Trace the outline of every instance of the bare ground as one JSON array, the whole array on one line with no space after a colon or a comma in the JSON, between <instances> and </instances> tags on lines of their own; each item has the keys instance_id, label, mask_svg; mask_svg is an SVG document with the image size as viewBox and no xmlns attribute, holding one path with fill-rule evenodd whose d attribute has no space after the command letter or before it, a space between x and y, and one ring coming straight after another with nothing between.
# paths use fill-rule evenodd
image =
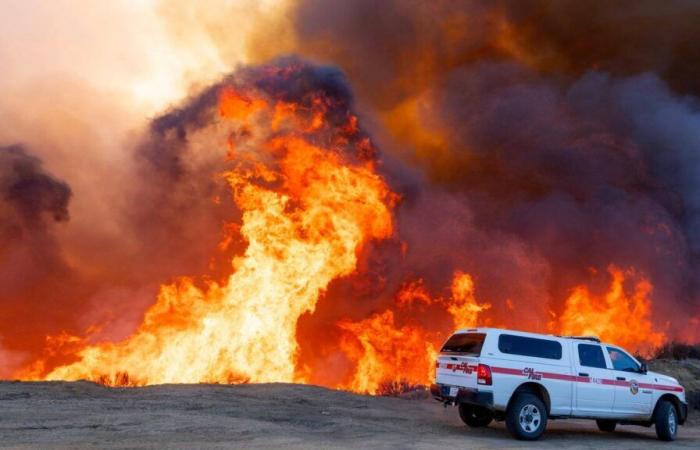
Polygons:
<instances>
[{"instance_id":1,"label":"bare ground","mask_svg":"<svg viewBox=\"0 0 700 450\"><path fill-rule=\"evenodd\" d=\"M593 422L572 420L553 421L542 439L534 444L512 440L502 424L494 424L485 429L472 430L462 424L455 408L445 408L434 400L369 397L312 386L284 384L240 385L169 385L140 388L111 389L85 382L69 383L63 382L44 383L0 382L0 448L72 449L77 448L191 449L252 448L461 448L488 449L517 448L623 449L656 448L700 448L700 428L697 424L680 428L678 441L668 444L656 441L653 429L628 426L613 434L600 433Z\"/></svg>"}]
</instances>

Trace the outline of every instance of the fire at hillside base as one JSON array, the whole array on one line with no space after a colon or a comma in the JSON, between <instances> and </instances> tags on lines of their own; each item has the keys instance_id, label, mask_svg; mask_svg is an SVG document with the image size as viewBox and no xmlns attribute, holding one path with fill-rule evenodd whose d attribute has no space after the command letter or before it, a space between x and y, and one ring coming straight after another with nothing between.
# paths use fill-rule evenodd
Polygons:
<instances>
[{"instance_id":1,"label":"fire at hillside base","mask_svg":"<svg viewBox=\"0 0 700 450\"><path fill-rule=\"evenodd\" d=\"M255 383L278 382L310 383L362 393L380 394L399 385L428 385L433 377L435 358L441 344L455 329L478 326L504 327L566 335L594 335L644 355L665 343L671 324L657 320L652 313L652 282L634 267L621 267L613 263L591 274L599 281L596 287L573 285L540 322L529 322L524 312L541 299L512 297L497 308L489 298L476 298L480 280L463 267L445 275L451 282L439 289L419 277L405 276L395 289L385 292L383 306L365 312L361 297L345 299L346 317L315 329L307 324L322 302L332 302L330 287L347 279L360 285L365 275L381 284L382 273L374 277L371 258L385 251L401 254L407 250L397 223L397 211L406 200L403 193L391 187L382 154L355 111L351 96L339 71L293 58L241 69L195 98L195 118L188 119L187 104L171 117L184 121L162 135L174 144L217 152L220 164L214 176L227 185L228 197L214 198L216 203L231 202L239 218L222 227L221 248L241 247L231 258L229 274L221 279L184 277L163 286L136 330L123 340L94 342L89 329L84 335L65 333L47 336L44 353L14 375L22 380L89 380L110 386L139 386L172 383ZM310 357L303 347L311 339L320 350L320 356ZM636 317L620 327L620 317ZM178 137L186 129L187 139Z\"/></svg>"}]
</instances>

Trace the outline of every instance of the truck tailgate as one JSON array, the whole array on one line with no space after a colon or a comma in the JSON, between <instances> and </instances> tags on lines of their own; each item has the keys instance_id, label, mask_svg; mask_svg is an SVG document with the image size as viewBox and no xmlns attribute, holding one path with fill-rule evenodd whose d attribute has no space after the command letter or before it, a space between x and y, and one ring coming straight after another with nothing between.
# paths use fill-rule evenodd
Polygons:
<instances>
[{"instance_id":1,"label":"truck tailgate","mask_svg":"<svg viewBox=\"0 0 700 450\"><path fill-rule=\"evenodd\" d=\"M478 357L471 357L456 355L441 355L438 358L436 364L436 383L443 385L447 385L463 387L474 389L477 387L477 369L479 361Z\"/></svg>"}]
</instances>

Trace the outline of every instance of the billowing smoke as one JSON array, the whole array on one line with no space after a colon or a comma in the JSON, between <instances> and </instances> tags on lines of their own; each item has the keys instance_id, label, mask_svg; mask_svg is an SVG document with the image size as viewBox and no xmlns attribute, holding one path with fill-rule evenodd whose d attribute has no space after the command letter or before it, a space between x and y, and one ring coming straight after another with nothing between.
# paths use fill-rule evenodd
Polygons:
<instances>
[{"instance_id":1,"label":"billowing smoke","mask_svg":"<svg viewBox=\"0 0 700 450\"><path fill-rule=\"evenodd\" d=\"M653 72L669 84L674 91L697 96L700 92L700 67L697 63L700 53L697 44L700 39L700 31L696 25L700 15L700 7L695 1L673 0L660 4L652 0L627 0L613 4L600 0L583 3L573 0L555 1L539 0L527 3L515 1L501 2L502 11L506 20L512 25L514 33L532 64L541 70L558 75L566 74L576 77L592 68L603 71L617 77L626 77L646 72Z\"/></svg>"},{"instance_id":2,"label":"billowing smoke","mask_svg":"<svg viewBox=\"0 0 700 450\"><path fill-rule=\"evenodd\" d=\"M2 310L0 317L0 327L3 331L0 343L6 349L16 348L20 345L37 351L43 347L45 336L53 331L52 322L74 317L73 304L63 303L68 286L76 281L68 264L64 259L55 235L56 229L69 219L68 206L72 191L68 185L45 171L40 160L30 154L21 146L0 147L0 295ZM32 323L32 335L26 335L27 323Z\"/></svg>"},{"instance_id":3,"label":"billowing smoke","mask_svg":"<svg viewBox=\"0 0 700 450\"><path fill-rule=\"evenodd\" d=\"M385 148L424 169L427 179L410 183L400 213L401 236L408 243L404 269L445 287L451 269L461 267L476 275L478 296L501 305L508 299L528 307L521 313L545 317L548 309L556 312L573 285L592 282L605 283L603 274L609 264L635 268L652 279L655 314L660 325L680 314L697 315L700 308L700 257L698 235L700 215L700 105L697 98L698 53L700 6L691 2L585 2L455 2L371 1L331 2L304 0L297 3L294 25L299 52L342 66L359 92L359 98L391 133ZM669 332L682 337L688 325L671 326Z\"/></svg>"}]
</instances>

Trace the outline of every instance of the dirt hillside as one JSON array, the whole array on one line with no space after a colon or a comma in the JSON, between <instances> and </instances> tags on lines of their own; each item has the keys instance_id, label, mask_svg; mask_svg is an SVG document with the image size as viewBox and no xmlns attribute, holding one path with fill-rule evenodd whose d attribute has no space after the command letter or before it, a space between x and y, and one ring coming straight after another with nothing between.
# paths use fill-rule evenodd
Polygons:
<instances>
[{"instance_id":1,"label":"dirt hillside","mask_svg":"<svg viewBox=\"0 0 700 450\"><path fill-rule=\"evenodd\" d=\"M681 384L686 388L686 398L692 410L690 416L692 420L698 420L697 417L700 413L700 359L673 360L665 359L660 359L649 362L650 370L670 375L678 379Z\"/></svg>"}]
</instances>

